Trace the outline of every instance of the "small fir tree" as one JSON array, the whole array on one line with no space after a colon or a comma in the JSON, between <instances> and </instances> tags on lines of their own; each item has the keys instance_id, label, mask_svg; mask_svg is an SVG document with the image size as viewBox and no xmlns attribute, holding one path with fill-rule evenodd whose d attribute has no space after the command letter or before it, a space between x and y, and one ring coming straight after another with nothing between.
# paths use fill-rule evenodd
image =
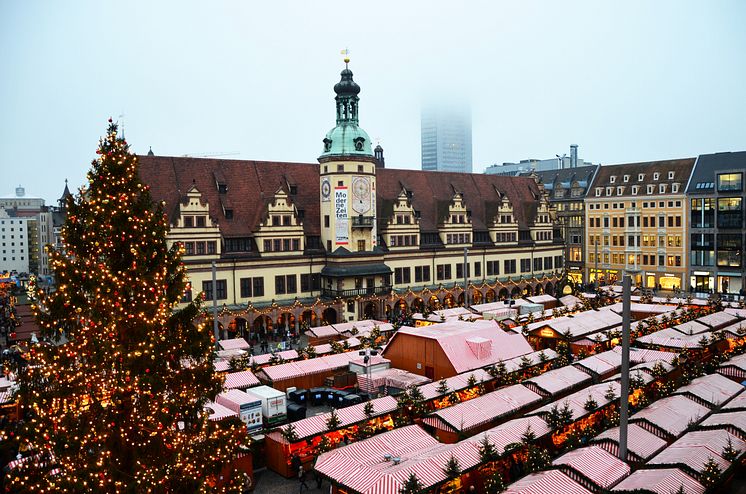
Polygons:
<instances>
[{"instance_id":1,"label":"small fir tree","mask_svg":"<svg viewBox=\"0 0 746 494\"><path fill-rule=\"evenodd\" d=\"M481 463L487 463L499 460L499 453L496 448L494 444L490 442L488 436L485 434L480 442L479 451Z\"/></svg>"},{"instance_id":2,"label":"small fir tree","mask_svg":"<svg viewBox=\"0 0 746 494\"><path fill-rule=\"evenodd\" d=\"M529 445L535 441L536 439L536 435L534 431L532 429L530 425L528 425L527 428L521 437L521 443L524 445Z\"/></svg>"},{"instance_id":3,"label":"small fir tree","mask_svg":"<svg viewBox=\"0 0 746 494\"><path fill-rule=\"evenodd\" d=\"M734 461L738 458L739 451L734 448L730 435L729 434L727 443L723 450L723 455L722 453L723 458L730 462Z\"/></svg>"},{"instance_id":4,"label":"small fir tree","mask_svg":"<svg viewBox=\"0 0 746 494\"><path fill-rule=\"evenodd\" d=\"M422 483L418 478L415 473L411 472L407 479L398 492L401 494L420 494L424 491L424 487Z\"/></svg>"},{"instance_id":5,"label":"small fir tree","mask_svg":"<svg viewBox=\"0 0 746 494\"><path fill-rule=\"evenodd\" d=\"M657 361L654 365L651 370L652 375L656 378L660 378L666 374L666 370L664 365L663 365L662 361Z\"/></svg>"},{"instance_id":6,"label":"small fir tree","mask_svg":"<svg viewBox=\"0 0 746 494\"><path fill-rule=\"evenodd\" d=\"M459 477L461 473L461 467L459 463L458 459L451 455L444 468L442 469L448 478L453 479Z\"/></svg>"},{"instance_id":7,"label":"small fir tree","mask_svg":"<svg viewBox=\"0 0 746 494\"><path fill-rule=\"evenodd\" d=\"M486 494L499 494L505 491L506 485L504 479L499 471L495 471L486 479L485 484L485 490Z\"/></svg>"},{"instance_id":8,"label":"small fir tree","mask_svg":"<svg viewBox=\"0 0 746 494\"><path fill-rule=\"evenodd\" d=\"M611 402L615 401L617 398L613 385L610 383L604 395L605 399Z\"/></svg>"},{"instance_id":9,"label":"small fir tree","mask_svg":"<svg viewBox=\"0 0 746 494\"><path fill-rule=\"evenodd\" d=\"M707 488L711 487L719 480L721 473L721 468L714 459L714 458L710 456L704 465L703 469L700 474L700 483Z\"/></svg>"},{"instance_id":10,"label":"small fir tree","mask_svg":"<svg viewBox=\"0 0 746 494\"><path fill-rule=\"evenodd\" d=\"M471 388L476 386L478 383L478 381L475 375L474 374L470 374L467 380L467 387Z\"/></svg>"},{"instance_id":11,"label":"small fir tree","mask_svg":"<svg viewBox=\"0 0 746 494\"><path fill-rule=\"evenodd\" d=\"M584 404L584 409L589 412L592 412L598 408L598 404L591 394L589 394L587 399L585 403Z\"/></svg>"},{"instance_id":12,"label":"small fir tree","mask_svg":"<svg viewBox=\"0 0 746 494\"><path fill-rule=\"evenodd\" d=\"M298 441L299 437L296 429L293 423L289 423L285 428L281 430L281 435L288 443L292 444Z\"/></svg>"},{"instance_id":13,"label":"small fir tree","mask_svg":"<svg viewBox=\"0 0 746 494\"><path fill-rule=\"evenodd\" d=\"M332 410L329 417L326 420L326 426L328 431L333 431L338 429L341 425L341 421L338 416L336 410Z\"/></svg>"},{"instance_id":14,"label":"small fir tree","mask_svg":"<svg viewBox=\"0 0 746 494\"><path fill-rule=\"evenodd\" d=\"M541 350L538 356L540 363L544 364L545 363L548 361L548 357L544 350Z\"/></svg>"},{"instance_id":15,"label":"small fir tree","mask_svg":"<svg viewBox=\"0 0 746 494\"><path fill-rule=\"evenodd\" d=\"M533 445L529 445L526 454L526 460L524 465L526 473L528 474L539 471L550 465L551 458L547 450Z\"/></svg>"},{"instance_id":16,"label":"small fir tree","mask_svg":"<svg viewBox=\"0 0 746 494\"><path fill-rule=\"evenodd\" d=\"M561 423L561 417L558 405L556 403L550 408L549 412L544 415L544 419L550 429L555 430L560 427Z\"/></svg>"},{"instance_id":17,"label":"small fir tree","mask_svg":"<svg viewBox=\"0 0 746 494\"><path fill-rule=\"evenodd\" d=\"M375 412L373 403L369 401L364 405L363 412L366 417L366 418L371 419L373 416Z\"/></svg>"},{"instance_id":18,"label":"small fir tree","mask_svg":"<svg viewBox=\"0 0 746 494\"><path fill-rule=\"evenodd\" d=\"M630 379L630 388L633 390L640 389L644 387L645 383L644 379L639 371L638 370Z\"/></svg>"},{"instance_id":19,"label":"small fir tree","mask_svg":"<svg viewBox=\"0 0 746 494\"><path fill-rule=\"evenodd\" d=\"M680 484L680 486L677 490L673 491L671 491L671 494L686 494L683 484Z\"/></svg>"},{"instance_id":20,"label":"small fir tree","mask_svg":"<svg viewBox=\"0 0 746 494\"><path fill-rule=\"evenodd\" d=\"M328 436L324 435L321 438L319 443L316 448L317 456L324 453L333 450L334 445L331 441Z\"/></svg>"},{"instance_id":21,"label":"small fir tree","mask_svg":"<svg viewBox=\"0 0 746 494\"><path fill-rule=\"evenodd\" d=\"M448 384L446 379L439 381L439 384L435 391L441 395L446 395L449 391L449 389Z\"/></svg>"},{"instance_id":22,"label":"small fir tree","mask_svg":"<svg viewBox=\"0 0 746 494\"><path fill-rule=\"evenodd\" d=\"M560 410L560 415L561 425L566 425L572 422L573 416L573 412L568 401L565 401L562 408Z\"/></svg>"}]
</instances>

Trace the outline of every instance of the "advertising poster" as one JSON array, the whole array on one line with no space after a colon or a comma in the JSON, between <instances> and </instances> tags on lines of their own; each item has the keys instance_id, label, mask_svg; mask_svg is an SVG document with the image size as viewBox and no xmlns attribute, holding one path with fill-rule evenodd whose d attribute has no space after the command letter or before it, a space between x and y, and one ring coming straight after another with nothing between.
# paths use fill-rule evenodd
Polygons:
<instances>
[{"instance_id":1,"label":"advertising poster","mask_svg":"<svg viewBox=\"0 0 746 494\"><path fill-rule=\"evenodd\" d=\"M349 232L347 210L348 212L348 191L347 187L342 186L340 187L335 187L334 194L335 216L336 220L335 225L335 243L338 245L346 245L349 243L348 230Z\"/></svg>"}]
</instances>

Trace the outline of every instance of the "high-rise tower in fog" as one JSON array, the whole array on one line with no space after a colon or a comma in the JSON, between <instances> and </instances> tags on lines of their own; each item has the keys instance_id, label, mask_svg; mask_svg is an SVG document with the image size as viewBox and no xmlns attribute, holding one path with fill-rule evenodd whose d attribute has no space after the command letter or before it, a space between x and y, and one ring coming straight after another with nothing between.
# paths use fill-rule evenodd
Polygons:
<instances>
[{"instance_id":1,"label":"high-rise tower in fog","mask_svg":"<svg viewBox=\"0 0 746 494\"><path fill-rule=\"evenodd\" d=\"M424 104L421 115L421 150L422 170L472 173L472 165L471 111L468 104L460 103L431 103Z\"/></svg>"}]
</instances>

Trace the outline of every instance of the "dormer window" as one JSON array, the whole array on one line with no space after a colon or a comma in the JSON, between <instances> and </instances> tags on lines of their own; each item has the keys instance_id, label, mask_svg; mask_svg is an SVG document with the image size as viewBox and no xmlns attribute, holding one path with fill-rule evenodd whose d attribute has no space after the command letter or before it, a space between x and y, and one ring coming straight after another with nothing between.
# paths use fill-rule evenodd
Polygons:
<instances>
[{"instance_id":1,"label":"dormer window","mask_svg":"<svg viewBox=\"0 0 746 494\"><path fill-rule=\"evenodd\" d=\"M645 174L644 173L640 173L639 175L638 173L638 181L642 182L643 180L644 182L644 178Z\"/></svg>"},{"instance_id":2,"label":"dormer window","mask_svg":"<svg viewBox=\"0 0 746 494\"><path fill-rule=\"evenodd\" d=\"M611 197L613 188L611 187L606 187L606 195Z\"/></svg>"},{"instance_id":3,"label":"dormer window","mask_svg":"<svg viewBox=\"0 0 746 494\"><path fill-rule=\"evenodd\" d=\"M668 174L668 179L670 180L674 179L674 175L676 173L673 171L669 171Z\"/></svg>"},{"instance_id":4,"label":"dormer window","mask_svg":"<svg viewBox=\"0 0 746 494\"><path fill-rule=\"evenodd\" d=\"M630 176L628 175L624 175L623 180L625 183L629 182L629 180Z\"/></svg>"},{"instance_id":5,"label":"dormer window","mask_svg":"<svg viewBox=\"0 0 746 494\"><path fill-rule=\"evenodd\" d=\"M617 186L617 195L623 195L624 189L624 187L622 186Z\"/></svg>"},{"instance_id":6,"label":"dormer window","mask_svg":"<svg viewBox=\"0 0 746 494\"><path fill-rule=\"evenodd\" d=\"M326 137L323 141L324 145L324 152L328 152L331 150L332 140L327 138Z\"/></svg>"},{"instance_id":7,"label":"dormer window","mask_svg":"<svg viewBox=\"0 0 746 494\"><path fill-rule=\"evenodd\" d=\"M639 190L639 186L637 185L633 185L632 188L632 194L636 196Z\"/></svg>"},{"instance_id":8,"label":"dormer window","mask_svg":"<svg viewBox=\"0 0 746 494\"><path fill-rule=\"evenodd\" d=\"M595 194L597 197L602 195L602 193L603 189L600 187L596 187Z\"/></svg>"},{"instance_id":9,"label":"dormer window","mask_svg":"<svg viewBox=\"0 0 746 494\"><path fill-rule=\"evenodd\" d=\"M297 195L297 185L292 185L289 188L291 196L292 195Z\"/></svg>"},{"instance_id":10,"label":"dormer window","mask_svg":"<svg viewBox=\"0 0 746 494\"><path fill-rule=\"evenodd\" d=\"M652 185L648 185L647 188L647 194L652 194L654 191L654 186Z\"/></svg>"},{"instance_id":11,"label":"dormer window","mask_svg":"<svg viewBox=\"0 0 746 494\"><path fill-rule=\"evenodd\" d=\"M660 180L659 179L660 174L657 172L656 171L653 175L653 180L658 181L656 180Z\"/></svg>"},{"instance_id":12,"label":"dormer window","mask_svg":"<svg viewBox=\"0 0 746 494\"><path fill-rule=\"evenodd\" d=\"M232 219L233 217L233 210L231 209L226 209L224 210L225 218L228 219Z\"/></svg>"},{"instance_id":13,"label":"dormer window","mask_svg":"<svg viewBox=\"0 0 746 494\"><path fill-rule=\"evenodd\" d=\"M673 185L672 183L672 193L677 193L679 190L679 185L678 183L674 183Z\"/></svg>"},{"instance_id":14,"label":"dormer window","mask_svg":"<svg viewBox=\"0 0 746 494\"><path fill-rule=\"evenodd\" d=\"M659 187L659 193L663 194L664 193L666 192L666 184L660 184Z\"/></svg>"},{"instance_id":15,"label":"dormer window","mask_svg":"<svg viewBox=\"0 0 746 494\"><path fill-rule=\"evenodd\" d=\"M614 176L610 176L610 183L613 183L611 184L615 183L616 177Z\"/></svg>"},{"instance_id":16,"label":"dormer window","mask_svg":"<svg viewBox=\"0 0 746 494\"><path fill-rule=\"evenodd\" d=\"M362 137L357 137L353 140L354 142L355 150L358 151L363 151L363 148L365 139Z\"/></svg>"}]
</instances>

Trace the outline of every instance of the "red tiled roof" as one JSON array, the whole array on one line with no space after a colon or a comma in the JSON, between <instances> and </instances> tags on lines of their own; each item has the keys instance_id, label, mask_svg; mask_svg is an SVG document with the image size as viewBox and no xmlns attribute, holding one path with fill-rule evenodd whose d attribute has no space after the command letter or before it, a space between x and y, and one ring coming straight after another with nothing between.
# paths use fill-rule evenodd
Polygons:
<instances>
[{"instance_id":1,"label":"red tiled roof","mask_svg":"<svg viewBox=\"0 0 746 494\"><path fill-rule=\"evenodd\" d=\"M150 186L153 199L166 201L166 211L173 218L178 203L192 186L196 186L209 205L211 217L219 223L222 232L226 237L247 236L256 229L266 211L265 207L280 187L288 192L288 185L295 185L298 193L290 196L290 201L305 212L304 230L307 235L320 235L319 188L319 165L315 163L297 163L140 155L139 159L141 179ZM403 187L412 193L412 206L421 214L420 223L421 231L435 231L455 192L463 194L465 207L470 210L474 230L486 230L501 201L501 194L505 194L514 208L514 215L521 228L527 227L532 221L538 203L539 189L533 178L396 169L377 169L377 206L379 220L391 215L390 209ZM221 204L232 204L233 219L226 219ZM228 192L220 195L216 183L226 183Z\"/></svg>"}]
</instances>

